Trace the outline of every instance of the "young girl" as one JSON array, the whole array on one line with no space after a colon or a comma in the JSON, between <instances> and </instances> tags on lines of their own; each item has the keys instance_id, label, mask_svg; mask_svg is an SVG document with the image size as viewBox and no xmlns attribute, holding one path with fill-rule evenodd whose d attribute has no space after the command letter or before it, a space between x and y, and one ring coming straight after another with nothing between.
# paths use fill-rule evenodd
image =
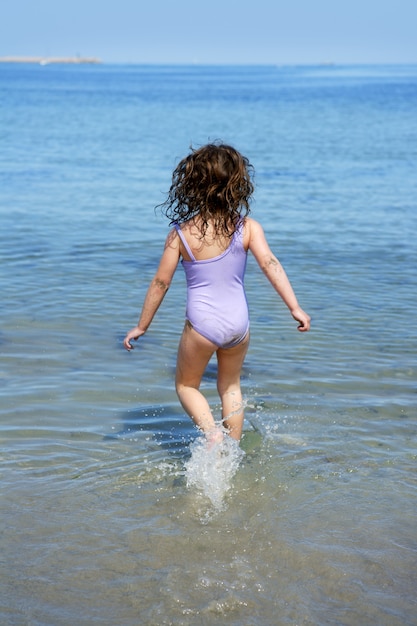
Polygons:
<instances>
[{"instance_id":1,"label":"young girl","mask_svg":"<svg viewBox=\"0 0 417 626\"><path fill-rule=\"evenodd\" d=\"M180 162L174 171L168 198L162 206L173 228L168 235L158 269L147 291L138 325L128 332L124 340L124 347L129 351L133 348L131 341L136 340L146 332L168 289L180 258L186 275L187 287L186 321L179 346L175 381L177 394L184 409L211 442L217 442L223 438L223 429L217 427L207 400L199 390L202 377L212 355L216 353L218 367L217 388L222 404L222 422L229 436L239 441L242 433L244 415L240 381L241 368L249 345L249 325L248 308L243 284L248 250L252 252L259 265L299 325L297 330L304 332L310 329L310 317L300 307L284 269L271 251L259 223L249 217L249 200L254 188L251 179L252 167L247 159L229 145L209 144L192 152Z\"/></svg>"}]
</instances>

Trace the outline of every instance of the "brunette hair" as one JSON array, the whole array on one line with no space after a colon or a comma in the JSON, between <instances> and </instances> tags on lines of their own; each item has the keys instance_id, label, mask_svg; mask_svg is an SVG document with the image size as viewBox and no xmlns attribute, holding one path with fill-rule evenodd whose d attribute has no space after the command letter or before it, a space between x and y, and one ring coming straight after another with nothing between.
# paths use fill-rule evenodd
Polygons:
<instances>
[{"instance_id":1,"label":"brunette hair","mask_svg":"<svg viewBox=\"0 0 417 626\"><path fill-rule=\"evenodd\" d=\"M198 216L201 238L205 236L209 223L213 225L215 236L221 235L231 237L240 219L250 213L249 199L255 189L251 179L253 175L253 168L248 159L231 146L219 143L212 143L196 149L191 148L191 153L179 162L172 175L172 182L166 201L160 206L164 214L171 220L170 225L184 222Z\"/></svg>"}]
</instances>

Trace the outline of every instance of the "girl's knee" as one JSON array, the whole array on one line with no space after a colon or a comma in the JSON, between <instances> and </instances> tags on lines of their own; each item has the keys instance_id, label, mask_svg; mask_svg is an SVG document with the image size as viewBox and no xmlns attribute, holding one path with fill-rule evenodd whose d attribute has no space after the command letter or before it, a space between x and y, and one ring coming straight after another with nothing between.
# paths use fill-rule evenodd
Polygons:
<instances>
[{"instance_id":1,"label":"girl's knee","mask_svg":"<svg viewBox=\"0 0 417 626\"><path fill-rule=\"evenodd\" d=\"M199 385L197 384L186 384L180 381L176 381L175 386L176 392L178 397L180 397L188 392L192 392L199 391Z\"/></svg>"},{"instance_id":2,"label":"girl's knee","mask_svg":"<svg viewBox=\"0 0 417 626\"><path fill-rule=\"evenodd\" d=\"M234 394L240 394L241 392L240 384L240 380L232 383L228 382L226 383L222 381L217 381L217 389L220 397L231 396Z\"/></svg>"},{"instance_id":3,"label":"girl's knee","mask_svg":"<svg viewBox=\"0 0 417 626\"><path fill-rule=\"evenodd\" d=\"M180 398L181 396L187 388L182 382L176 382L175 385L175 389L178 397Z\"/></svg>"}]
</instances>

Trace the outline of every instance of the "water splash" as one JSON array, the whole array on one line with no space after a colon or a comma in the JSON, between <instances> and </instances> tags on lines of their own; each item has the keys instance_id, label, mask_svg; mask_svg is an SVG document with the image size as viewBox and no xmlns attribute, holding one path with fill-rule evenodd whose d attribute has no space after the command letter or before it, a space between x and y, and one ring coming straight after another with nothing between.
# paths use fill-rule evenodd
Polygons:
<instances>
[{"instance_id":1,"label":"water splash","mask_svg":"<svg viewBox=\"0 0 417 626\"><path fill-rule=\"evenodd\" d=\"M195 489L209 501L215 513L224 509L224 501L226 495L232 487L232 480L245 453L240 447L238 442L225 434L221 442L207 441L205 437L200 437L191 444L191 458L185 463L185 474L188 488Z\"/></svg>"}]
</instances>

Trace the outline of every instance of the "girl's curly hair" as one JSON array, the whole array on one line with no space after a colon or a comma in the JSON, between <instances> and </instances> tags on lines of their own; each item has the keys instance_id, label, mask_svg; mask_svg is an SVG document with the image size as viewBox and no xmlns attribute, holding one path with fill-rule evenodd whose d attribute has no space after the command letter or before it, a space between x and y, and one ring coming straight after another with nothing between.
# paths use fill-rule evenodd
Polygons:
<instances>
[{"instance_id":1,"label":"girl's curly hair","mask_svg":"<svg viewBox=\"0 0 417 626\"><path fill-rule=\"evenodd\" d=\"M229 145L212 143L197 149L193 149L189 155L180 161L173 173L171 186L166 201L160 206L164 215L170 219L170 225L184 222L198 216L202 239L205 235L210 222L213 226L215 237L220 235L231 237L241 217L248 215L250 211L249 200L254 190L251 178L253 174L253 168L249 161L235 149Z\"/></svg>"}]
</instances>

